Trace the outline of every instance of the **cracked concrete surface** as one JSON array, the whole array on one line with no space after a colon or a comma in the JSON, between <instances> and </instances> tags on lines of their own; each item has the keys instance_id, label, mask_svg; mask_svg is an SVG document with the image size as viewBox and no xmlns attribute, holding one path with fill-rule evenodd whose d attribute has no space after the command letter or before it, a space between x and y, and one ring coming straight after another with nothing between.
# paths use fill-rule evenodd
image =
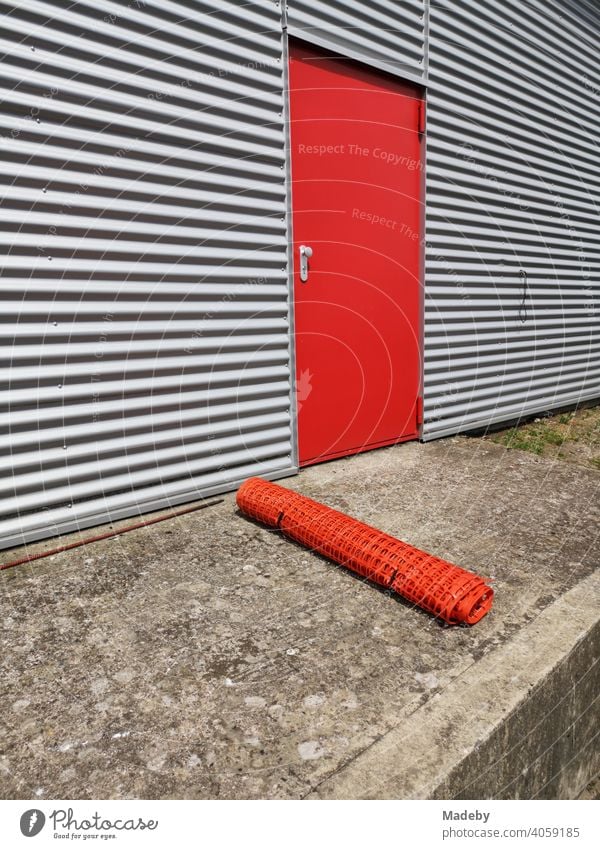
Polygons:
<instances>
[{"instance_id":1,"label":"cracked concrete surface","mask_svg":"<svg viewBox=\"0 0 600 849\"><path fill-rule=\"evenodd\" d=\"M547 608L592 573L599 560L600 473L506 449L489 441L459 437L429 444L409 443L314 467L282 483L491 579L497 594L492 612L473 628L451 628L236 513L233 493L204 510L0 573L4 613L1 629L2 733L0 748L0 796L11 798L296 798L318 793L335 776L352 769L370 749L435 697L443 700L446 689L490 655L504 648ZM360 769L349 795L368 796L371 791ZM398 796L398 775L393 783L379 782L377 796ZM52 548L57 540L28 546L29 553ZM7 562L23 552L1 552L0 561ZM486 711L465 702L465 724L471 710Z\"/></svg>"}]
</instances>

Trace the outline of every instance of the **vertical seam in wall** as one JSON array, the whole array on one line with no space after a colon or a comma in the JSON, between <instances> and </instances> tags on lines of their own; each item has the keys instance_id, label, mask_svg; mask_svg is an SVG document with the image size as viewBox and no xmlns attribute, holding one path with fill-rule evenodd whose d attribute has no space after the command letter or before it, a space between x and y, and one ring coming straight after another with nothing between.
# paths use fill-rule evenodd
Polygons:
<instances>
[{"instance_id":1,"label":"vertical seam in wall","mask_svg":"<svg viewBox=\"0 0 600 849\"><path fill-rule=\"evenodd\" d=\"M429 0L424 0L423 64L423 107L425 111L425 130L421 143L421 159L422 163L420 200L421 204L421 237L420 270L420 381L419 391L421 399L421 421L419 425L419 439L423 441L425 425L425 413L426 403L425 392L426 332L425 325L427 282L427 172L429 125L428 104L429 63L429 39L430 5Z\"/></svg>"},{"instance_id":2,"label":"vertical seam in wall","mask_svg":"<svg viewBox=\"0 0 600 849\"><path fill-rule=\"evenodd\" d=\"M299 466L297 401L296 396L296 350L294 284L293 225L293 211L291 149L291 130L289 76L289 38L287 28L286 0L281 0L281 12L282 80L282 107L283 111L285 155L284 160L286 199L287 270L288 282L289 359L290 379L290 419L292 452L291 463L297 470Z\"/></svg>"},{"instance_id":3,"label":"vertical seam in wall","mask_svg":"<svg viewBox=\"0 0 600 849\"><path fill-rule=\"evenodd\" d=\"M430 0L423 0L424 4L424 18L423 41L423 77L424 85L427 85L429 74L429 32L430 10Z\"/></svg>"}]
</instances>

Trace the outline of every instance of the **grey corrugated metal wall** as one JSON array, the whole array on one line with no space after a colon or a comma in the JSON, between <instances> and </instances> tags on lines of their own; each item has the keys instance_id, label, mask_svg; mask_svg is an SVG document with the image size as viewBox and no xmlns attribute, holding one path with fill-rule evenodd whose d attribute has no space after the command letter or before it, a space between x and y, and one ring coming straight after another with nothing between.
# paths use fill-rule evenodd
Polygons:
<instances>
[{"instance_id":1,"label":"grey corrugated metal wall","mask_svg":"<svg viewBox=\"0 0 600 849\"><path fill-rule=\"evenodd\" d=\"M186 4L157 0L125 5L99 0L70 4L31 0L2 6L0 88L3 254L0 287L3 320L1 421L3 440L0 546L190 499L231 485L249 473L284 474L295 468L290 409L291 362L286 209L283 65L280 4L266 0L241 4L228 0ZM594 3L445 0L430 6L424 438L430 438L600 396L600 244L598 240L600 197L600 74L596 60L600 13ZM293 0L288 11L289 33L409 79L427 81L427 0L320 3Z\"/></svg>"},{"instance_id":2,"label":"grey corrugated metal wall","mask_svg":"<svg viewBox=\"0 0 600 849\"><path fill-rule=\"evenodd\" d=\"M600 70L598 59L600 8L597 3L568 0L435 0L431 2L427 147L427 225L424 434L427 439L600 396Z\"/></svg>"},{"instance_id":3,"label":"grey corrugated metal wall","mask_svg":"<svg viewBox=\"0 0 600 849\"><path fill-rule=\"evenodd\" d=\"M289 0L287 12L288 30L290 34L345 55L359 59L371 65L412 80L422 80L426 74L426 58L425 53L427 0L368 0Z\"/></svg>"},{"instance_id":4,"label":"grey corrugated metal wall","mask_svg":"<svg viewBox=\"0 0 600 849\"><path fill-rule=\"evenodd\" d=\"M3 546L177 502L229 486L253 472L275 476L294 468L290 414L290 363L281 10L276 3L223 1L188 4L157 0L126 4L97 0L68 4L30 0L2 6L0 85L0 163L2 186L2 343L0 540Z\"/></svg>"}]
</instances>

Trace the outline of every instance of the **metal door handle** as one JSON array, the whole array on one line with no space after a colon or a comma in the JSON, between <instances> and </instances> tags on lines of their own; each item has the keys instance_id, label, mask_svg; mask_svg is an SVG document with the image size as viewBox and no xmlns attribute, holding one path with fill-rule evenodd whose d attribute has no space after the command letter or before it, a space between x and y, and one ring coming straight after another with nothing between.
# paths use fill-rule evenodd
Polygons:
<instances>
[{"instance_id":1,"label":"metal door handle","mask_svg":"<svg viewBox=\"0 0 600 849\"><path fill-rule=\"evenodd\" d=\"M302 245L299 247L300 261L300 278L302 282L307 282L309 270L308 261L313 256L313 249L308 246Z\"/></svg>"}]
</instances>

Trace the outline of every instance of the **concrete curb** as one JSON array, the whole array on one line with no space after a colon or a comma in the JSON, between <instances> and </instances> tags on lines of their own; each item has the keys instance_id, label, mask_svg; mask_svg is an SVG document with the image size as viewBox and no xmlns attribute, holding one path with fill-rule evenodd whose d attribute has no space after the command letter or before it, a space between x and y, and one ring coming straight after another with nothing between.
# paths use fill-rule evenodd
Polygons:
<instances>
[{"instance_id":1,"label":"concrete curb","mask_svg":"<svg viewBox=\"0 0 600 849\"><path fill-rule=\"evenodd\" d=\"M335 799L378 798L575 798L600 769L599 722L599 680L598 647L600 643L600 573L594 573L548 607L510 641L460 674L448 687L410 715L406 720L317 786L307 798Z\"/></svg>"}]
</instances>

